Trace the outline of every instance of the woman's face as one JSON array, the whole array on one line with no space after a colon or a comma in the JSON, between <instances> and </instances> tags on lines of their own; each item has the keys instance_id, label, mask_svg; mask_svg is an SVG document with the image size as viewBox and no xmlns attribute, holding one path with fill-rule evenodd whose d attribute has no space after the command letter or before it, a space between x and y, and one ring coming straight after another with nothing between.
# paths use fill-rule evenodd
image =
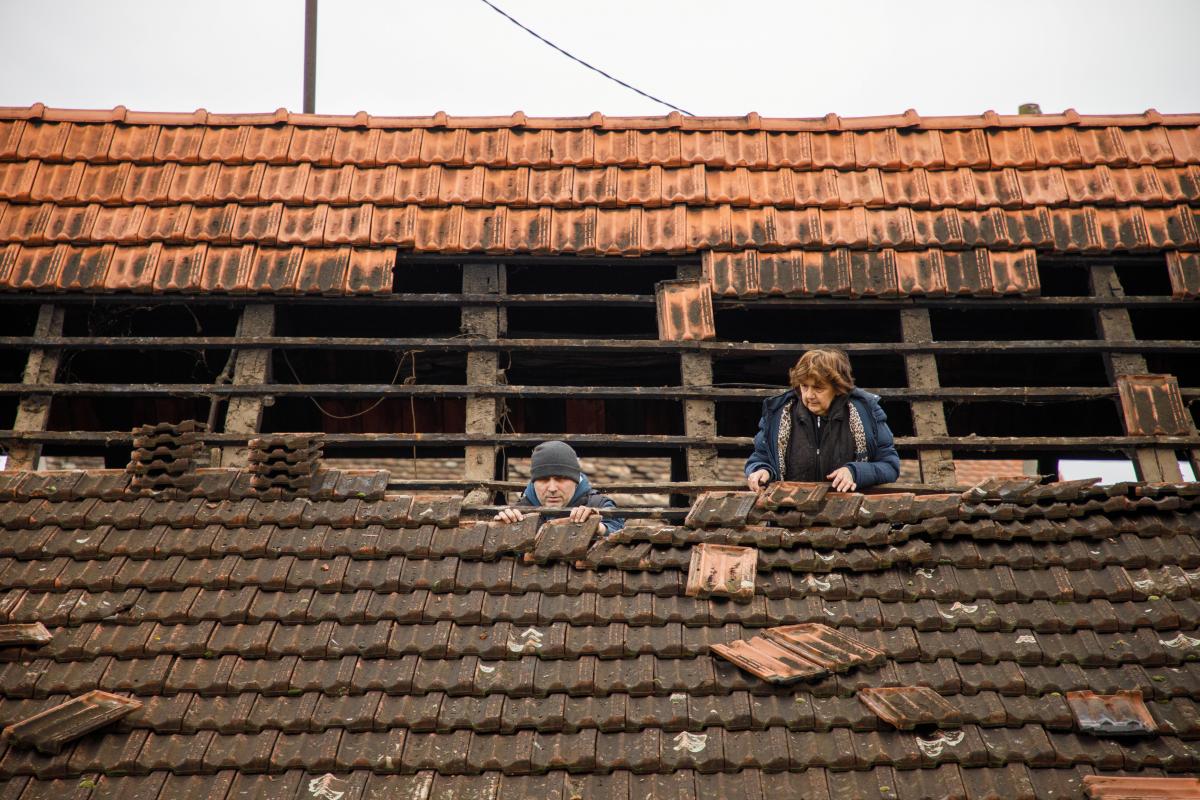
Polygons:
<instances>
[{"instance_id":1,"label":"woman's face","mask_svg":"<svg viewBox=\"0 0 1200 800\"><path fill-rule=\"evenodd\" d=\"M832 402L836 395L834 388L829 384L814 378L808 378L800 383L799 392L801 400L809 411L818 416L823 416L827 413Z\"/></svg>"}]
</instances>

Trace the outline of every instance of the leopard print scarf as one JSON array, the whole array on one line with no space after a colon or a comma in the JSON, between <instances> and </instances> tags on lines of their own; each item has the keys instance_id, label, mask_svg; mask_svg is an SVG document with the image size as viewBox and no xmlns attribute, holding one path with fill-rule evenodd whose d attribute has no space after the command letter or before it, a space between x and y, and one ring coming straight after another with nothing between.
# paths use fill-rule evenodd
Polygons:
<instances>
[{"instance_id":1,"label":"leopard print scarf","mask_svg":"<svg viewBox=\"0 0 1200 800\"><path fill-rule=\"evenodd\" d=\"M778 456L780 480L786 473L786 458L792 432L792 408L796 400L794 396L787 401L782 409L776 444ZM861 416L856 406L852 401L847 401L848 419L854 445L855 454L854 461L867 461L868 457L865 430Z\"/></svg>"}]
</instances>

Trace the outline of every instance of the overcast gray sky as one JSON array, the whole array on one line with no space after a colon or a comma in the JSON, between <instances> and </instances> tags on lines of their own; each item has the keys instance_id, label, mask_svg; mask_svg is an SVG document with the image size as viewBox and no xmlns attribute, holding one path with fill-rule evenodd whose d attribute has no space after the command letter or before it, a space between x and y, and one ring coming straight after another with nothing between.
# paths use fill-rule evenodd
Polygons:
<instances>
[{"instance_id":1,"label":"overcast gray sky","mask_svg":"<svg viewBox=\"0 0 1200 800\"><path fill-rule=\"evenodd\" d=\"M1021 101L1039 102L1046 113L1073 107L1082 113L1200 112L1200 0L890 0L735 0L493 0L501 7L557 44L634 85L696 114L798 116L885 114L913 108L924 114L1014 113ZM132 109L243 112L301 108L303 0L0 0L0 105L106 108L122 104ZM317 111L322 113L423 114L507 114L520 109L531 115L660 114L665 109L580 67L523 33L478 0L320 0Z\"/></svg>"}]
</instances>

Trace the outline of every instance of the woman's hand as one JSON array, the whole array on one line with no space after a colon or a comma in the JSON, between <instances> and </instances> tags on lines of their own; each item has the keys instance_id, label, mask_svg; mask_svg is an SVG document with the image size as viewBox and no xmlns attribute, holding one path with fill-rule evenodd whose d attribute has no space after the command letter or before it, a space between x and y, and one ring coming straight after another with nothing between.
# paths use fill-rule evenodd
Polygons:
<instances>
[{"instance_id":1,"label":"woman's hand","mask_svg":"<svg viewBox=\"0 0 1200 800\"><path fill-rule=\"evenodd\" d=\"M751 491L760 492L764 489L770 480L770 474L768 470L760 469L750 474L747 478L747 486Z\"/></svg>"},{"instance_id":2,"label":"woman's hand","mask_svg":"<svg viewBox=\"0 0 1200 800\"><path fill-rule=\"evenodd\" d=\"M585 506L578 506L571 509L569 516L570 521L576 523L581 523L585 521L591 516L602 516L597 509Z\"/></svg>"},{"instance_id":3,"label":"woman's hand","mask_svg":"<svg viewBox=\"0 0 1200 800\"><path fill-rule=\"evenodd\" d=\"M525 516L515 508L504 508L494 516L494 521L509 523L516 523L521 521Z\"/></svg>"},{"instance_id":4,"label":"woman's hand","mask_svg":"<svg viewBox=\"0 0 1200 800\"><path fill-rule=\"evenodd\" d=\"M852 472L849 468L844 466L827 475L827 480L831 480L833 490L839 492L851 492L856 490L857 486Z\"/></svg>"}]
</instances>

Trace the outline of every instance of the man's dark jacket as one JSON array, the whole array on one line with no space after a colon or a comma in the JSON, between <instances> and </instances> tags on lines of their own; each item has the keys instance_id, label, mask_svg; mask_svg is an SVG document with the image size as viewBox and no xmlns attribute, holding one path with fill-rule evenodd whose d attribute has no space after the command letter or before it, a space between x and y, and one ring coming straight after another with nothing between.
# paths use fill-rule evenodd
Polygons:
<instances>
[{"instance_id":1,"label":"man's dark jacket","mask_svg":"<svg viewBox=\"0 0 1200 800\"><path fill-rule=\"evenodd\" d=\"M900 461L885 413L879 405L879 397L856 388L849 393L849 401L855 405L862 420L867 446L867 460L851 461L845 464L852 473L859 489L879 484L893 482L898 478ZM746 477L760 469L766 469L773 481L782 479L779 467L778 438L781 414L791 399L800 402L792 389L765 400L758 430L754 439L754 449L745 466Z\"/></svg>"},{"instance_id":2,"label":"man's dark jacket","mask_svg":"<svg viewBox=\"0 0 1200 800\"><path fill-rule=\"evenodd\" d=\"M600 509L616 507L615 501L593 489L588 478L585 474L581 473L576 490L565 507L571 508L581 506ZM521 498L516 505L520 507L541 507L541 503L537 496L531 480L527 485ZM602 522L606 533L611 533L624 527L625 519L617 517L603 517Z\"/></svg>"}]
</instances>

